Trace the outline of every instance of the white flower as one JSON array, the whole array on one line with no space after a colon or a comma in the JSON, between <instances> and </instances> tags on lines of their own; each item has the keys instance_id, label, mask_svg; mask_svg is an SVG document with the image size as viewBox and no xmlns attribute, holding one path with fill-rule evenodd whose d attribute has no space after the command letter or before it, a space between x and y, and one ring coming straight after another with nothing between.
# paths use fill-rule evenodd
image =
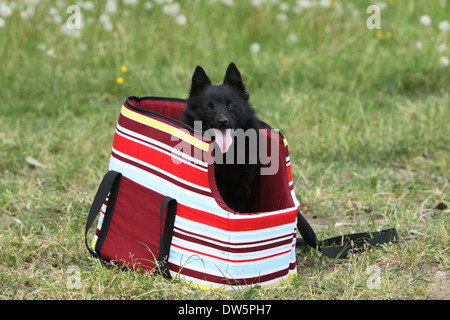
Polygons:
<instances>
[{"instance_id":1,"label":"white flower","mask_svg":"<svg viewBox=\"0 0 450 320\"><path fill-rule=\"evenodd\" d=\"M6 18L12 15L13 11L11 7L9 7L6 3L2 2L0 2L0 16Z\"/></svg>"},{"instance_id":2,"label":"white flower","mask_svg":"<svg viewBox=\"0 0 450 320\"><path fill-rule=\"evenodd\" d=\"M281 2L283 3L280 3L280 11L284 12L288 12L289 10L289 4L285 2Z\"/></svg>"},{"instance_id":3,"label":"white flower","mask_svg":"<svg viewBox=\"0 0 450 320\"><path fill-rule=\"evenodd\" d=\"M431 23L431 18L427 15L422 15L419 20L421 24L425 26L429 26Z\"/></svg>"},{"instance_id":4,"label":"white flower","mask_svg":"<svg viewBox=\"0 0 450 320\"><path fill-rule=\"evenodd\" d=\"M77 38L79 38L81 35L81 33L79 29L74 28L70 28L67 24L68 23L65 23L61 25L61 33L70 37Z\"/></svg>"},{"instance_id":5,"label":"white flower","mask_svg":"<svg viewBox=\"0 0 450 320\"><path fill-rule=\"evenodd\" d=\"M252 43L250 47L250 51L253 53L259 53L261 49L261 48L260 44L256 43Z\"/></svg>"},{"instance_id":6,"label":"white flower","mask_svg":"<svg viewBox=\"0 0 450 320\"><path fill-rule=\"evenodd\" d=\"M129 5L136 6L139 1L140 0L123 0L123 2L125 5Z\"/></svg>"},{"instance_id":7,"label":"white flower","mask_svg":"<svg viewBox=\"0 0 450 320\"><path fill-rule=\"evenodd\" d=\"M148 1L146 3L145 1L144 7L146 10L150 10L153 9L154 5L152 2Z\"/></svg>"},{"instance_id":8,"label":"white flower","mask_svg":"<svg viewBox=\"0 0 450 320\"><path fill-rule=\"evenodd\" d=\"M103 25L103 29L108 32L112 31L113 29L113 24L110 22L105 23Z\"/></svg>"},{"instance_id":9,"label":"white flower","mask_svg":"<svg viewBox=\"0 0 450 320\"><path fill-rule=\"evenodd\" d=\"M287 40L289 43L293 43L297 42L297 35L294 33L290 33L287 38Z\"/></svg>"},{"instance_id":10,"label":"white flower","mask_svg":"<svg viewBox=\"0 0 450 320\"><path fill-rule=\"evenodd\" d=\"M415 45L416 49L421 50L423 47L423 45L421 41L416 41Z\"/></svg>"},{"instance_id":11,"label":"white flower","mask_svg":"<svg viewBox=\"0 0 450 320\"><path fill-rule=\"evenodd\" d=\"M28 19L33 17L35 13L35 11L33 7L28 7L27 9L20 12L20 15L22 19Z\"/></svg>"},{"instance_id":12,"label":"white flower","mask_svg":"<svg viewBox=\"0 0 450 320\"><path fill-rule=\"evenodd\" d=\"M57 15L53 15L51 19L49 20L52 22L57 24L61 24L63 20L61 16Z\"/></svg>"},{"instance_id":13,"label":"white flower","mask_svg":"<svg viewBox=\"0 0 450 320\"><path fill-rule=\"evenodd\" d=\"M187 19L185 15L179 14L181 15L179 15L175 18L175 22L179 25L184 26L182 25L186 25L187 21Z\"/></svg>"},{"instance_id":14,"label":"white flower","mask_svg":"<svg viewBox=\"0 0 450 320\"><path fill-rule=\"evenodd\" d=\"M446 31L450 30L450 23L447 21L441 21L439 24L439 30L443 31L444 32L448 32Z\"/></svg>"},{"instance_id":15,"label":"white flower","mask_svg":"<svg viewBox=\"0 0 450 320\"><path fill-rule=\"evenodd\" d=\"M47 47L45 43L39 43L37 46L38 50L43 51L44 51L48 48Z\"/></svg>"},{"instance_id":16,"label":"white flower","mask_svg":"<svg viewBox=\"0 0 450 320\"><path fill-rule=\"evenodd\" d=\"M4 19L2 18L0 18L0 28L4 27L5 23Z\"/></svg>"},{"instance_id":17,"label":"white flower","mask_svg":"<svg viewBox=\"0 0 450 320\"><path fill-rule=\"evenodd\" d=\"M306 9L310 8L314 6L314 3L312 1L308 0L297 0L296 4L298 8Z\"/></svg>"},{"instance_id":18,"label":"white flower","mask_svg":"<svg viewBox=\"0 0 450 320\"><path fill-rule=\"evenodd\" d=\"M321 0L319 6L322 8L330 8L331 6L331 0Z\"/></svg>"},{"instance_id":19,"label":"white flower","mask_svg":"<svg viewBox=\"0 0 450 320\"><path fill-rule=\"evenodd\" d=\"M101 14L99 19L101 23L110 23L110 19L109 15L105 14Z\"/></svg>"},{"instance_id":20,"label":"white flower","mask_svg":"<svg viewBox=\"0 0 450 320\"><path fill-rule=\"evenodd\" d=\"M53 16L58 14L58 9L57 9L54 7L50 7L49 10L49 15Z\"/></svg>"},{"instance_id":21,"label":"white flower","mask_svg":"<svg viewBox=\"0 0 450 320\"><path fill-rule=\"evenodd\" d=\"M448 58L449 57L443 56L439 59L439 61L441 65L446 67L449 66L450 62Z\"/></svg>"},{"instance_id":22,"label":"white flower","mask_svg":"<svg viewBox=\"0 0 450 320\"><path fill-rule=\"evenodd\" d=\"M108 0L106 3L105 12L108 13L112 14L116 13L117 9L117 4L116 0Z\"/></svg>"},{"instance_id":23,"label":"white flower","mask_svg":"<svg viewBox=\"0 0 450 320\"><path fill-rule=\"evenodd\" d=\"M52 58L56 57L55 56L55 53L54 49L50 49L46 52L47 56L48 56Z\"/></svg>"},{"instance_id":24,"label":"white flower","mask_svg":"<svg viewBox=\"0 0 450 320\"><path fill-rule=\"evenodd\" d=\"M85 1L80 4L83 9L88 11L92 11L93 10L95 6L93 2L91 1Z\"/></svg>"},{"instance_id":25,"label":"white flower","mask_svg":"<svg viewBox=\"0 0 450 320\"><path fill-rule=\"evenodd\" d=\"M441 52L441 53L446 51L447 49L447 45L444 43L443 43L438 46L438 51Z\"/></svg>"},{"instance_id":26,"label":"white flower","mask_svg":"<svg viewBox=\"0 0 450 320\"><path fill-rule=\"evenodd\" d=\"M174 3L172 3L164 5L162 9L164 14L165 14L169 15L174 16L178 14L180 10L180 4L176 2Z\"/></svg>"},{"instance_id":27,"label":"white flower","mask_svg":"<svg viewBox=\"0 0 450 320\"><path fill-rule=\"evenodd\" d=\"M277 20L281 22L284 22L288 20L288 15L285 13L282 12L277 15Z\"/></svg>"},{"instance_id":28,"label":"white flower","mask_svg":"<svg viewBox=\"0 0 450 320\"><path fill-rule=\"evenodd\" d=\"M232 0L222 0L222 2L223 4L231 7L234 6L234 1Z\"/></svg>"},{"instance_id":29,"label":"white flower","mask_svg":"<svg viewBox=\"0 0 450 320\"><path fill-rule=\"evenodd\" d=\"M264 0L252 0L251 3L254 7L258 7L264 3L266 1Z\"/></svg>"}]
</instances>

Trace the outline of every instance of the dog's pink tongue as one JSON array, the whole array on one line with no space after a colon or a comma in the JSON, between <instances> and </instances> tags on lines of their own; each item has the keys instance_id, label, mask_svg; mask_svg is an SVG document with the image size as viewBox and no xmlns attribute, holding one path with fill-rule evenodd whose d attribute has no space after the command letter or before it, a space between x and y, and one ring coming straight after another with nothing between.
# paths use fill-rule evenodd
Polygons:
<instances>
[{"instance_id":1,"label":"dog's pink tongue","mask_svg":"<svg viewBox=\"0 0 450 320\"><path fill-rule=\"evenodd\" d=\"M232 135L232 129L218 129L214 128L215 137L215 141L219 147L222 153L226 153L232 143L232 138L231 133Z\"/></svg>"}]
</instances>

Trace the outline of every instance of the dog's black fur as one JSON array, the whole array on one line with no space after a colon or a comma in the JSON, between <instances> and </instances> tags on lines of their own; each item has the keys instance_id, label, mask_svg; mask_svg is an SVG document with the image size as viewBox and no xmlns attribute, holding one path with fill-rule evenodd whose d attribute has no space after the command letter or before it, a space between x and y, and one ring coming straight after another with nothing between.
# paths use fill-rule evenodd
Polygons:
<instances>
[{"instance_id":1,"label":"dog's black fur","mask_svg":"<svg viewBox=\"0 0 450 320\"><path fill-rule=\"evenodd\" d=\"M233 62L228 67L222 84L217 86L212 84L202 67L197 66L193 75L191 87L186 108L183 115L183 121L194 129L194 121L202 121L202 131L214 128L221 130L229 129L256 130L256 137L260 126L260 122L255 115L254 109L250 106L249 95L243 82L239 71ZM250 157L249 150L257 151L257 148L249 148L248 144L250 139L246 141L245 152L245 164L237 164L237 154L236 146L237 144L235 136L229 150L234 147L234 160L231 164L226 162L226 158L219 148L214 147L215 157L214 169L216 184L223 199L228 206L235 211L243 213L252 211L250 204L254 182L259 172L259 161L257 154ZM249 161L250 158L258 161ZM220 157L222 161L216 160Z\"/></svg>"}]
</instances>

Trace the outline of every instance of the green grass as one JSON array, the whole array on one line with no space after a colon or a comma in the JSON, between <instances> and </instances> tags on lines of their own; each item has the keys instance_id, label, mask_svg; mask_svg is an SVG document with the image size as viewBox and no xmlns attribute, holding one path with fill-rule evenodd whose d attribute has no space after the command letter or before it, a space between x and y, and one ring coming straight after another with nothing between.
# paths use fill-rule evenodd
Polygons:
<instances>
[{"instance_id":1,"label":"green grass","mask_svg":"<svg viewBox=\"0 0 450 320\"><path fill-rule=\"evenodd\" d=\"M440 1L386 1L387 7L381 11L381 30L366 29L368 1L332 1L331 8L312 7L295 14L295 1L290 1L285 21L279 21L280 4L264 4L255 9L248 1L234 1L234 7L206 0L180 2L180 13L187 17L186 25L178 25L173 17L163 13L161 5L154 3L152 10L146 10L142 0L135 7L119 2L117 13L109 15L114 29L106 32L98 19L105 9L104 1L96 1L92 11L82 9L86 21L78 38L61 34L61 26L70 15L65 12L71 1L38 3L31 19L22 19L20 1L0 30L0 95L2 102L0 123L0 299L417 299L424 298L432 287L443 283L437 275L449 275L449 209L435 209L441 202L449 207L450 155L449 67L440 64L440 57L449 55L449 48L441 52L437 48L444 43L450 48L448 32L439 31L438 24L450 16L450 4ZM347 261L334 261L309 250L300 251L297 258L299 274L292 282L278 287L226 292L196 290L183 283L104 266L89 256L84 244L84 225L91 202L108 164L115 125L122 102L127 95L186 97L195 65L202 65L215 83L219 83L230 60L237 64L251 94L251 101L260 118L282 131L288 138L295 189L305 215L321 238L347 233L396 227L402 240L396 245L351 256ZM81 289L67 286L73 266L80 269ZM375 290L367 288L373 266L377 266L381 282ZM48 22L50 5L56 9L63 22ZM420 25L419 19L424 13L431 17L431 26ZM258 43L262 49L257 53L249 51L252 43ZM116 84L116 77L124 77L123 85ZM128 72L120 72L121 65L127 66ZM416 49L419 40L423 49Z\"/></svg>"}]
</instances>

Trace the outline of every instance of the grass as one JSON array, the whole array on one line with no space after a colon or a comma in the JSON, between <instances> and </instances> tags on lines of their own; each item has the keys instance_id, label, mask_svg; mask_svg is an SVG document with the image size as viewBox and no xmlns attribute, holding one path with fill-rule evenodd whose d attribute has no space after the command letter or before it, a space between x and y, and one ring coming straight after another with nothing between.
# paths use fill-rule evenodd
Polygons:
<instances>
[{"instance_id":1,"label":"grass","mask_svg":"<svg viewBox=\"0 0 450 320\"><path fill-rule=\"evenodd\" d=\"M23 19L20 14L26 9L19 0L0 28L0 96L3 102L0 119L0 299L416 299L424 298L432 287L442 285L449 268L449 188L450 122L449 67L442 64L440 58L449 55L448 49L437 50L443 44L450 45L447 33L438 29L438 24L450 16L450 4L441 1L387 2L381 13L381 30L368 30L366 24L368 3L357 1L331 1L331 8L304 8L297 14L296 1L286 1L288 8L267 2L256 8L247 1L234 1L233 7L218 1L199 0L180 2L179 13L187 18L186 24L180 25L154 1L152 10L145 9L145 1L139 1L136 6L118 2L117 12L109 15L114 30L106 31L99 18L105 10L105 1L96 1L92 10L82 9L85 22L78 38L62 34L61 27L70 15L65 12L71 1L37 2L32 18ZM392 227L396 227L402 240L399 244L354 255L345 261L333 261L310 250L300 251L297 257L299 274L291 283L282 286L229 292L195 290L186 284L104 266L89 256L84 244L84 225L91 202L107 166L115 125L122 102L127 95L186 97L192 73L196 65L202 65L215 83L220 82L230 60L236 62L251 94L251 101L260 118L282 131L288 139L296 193L305 215L320 237ZM431 17L431 26L423 26L418 20L424 13ZM78 274L81 280L81 288L71 288L71 281ZM369 288L374 275L381 279L376 288ZM260 45L259 53L249 50L253 42ZM125 74L120 69L123 64L129 69ZM118 77L125 79L121 85L115 81Z\"/></svg>"}]
</instances>

